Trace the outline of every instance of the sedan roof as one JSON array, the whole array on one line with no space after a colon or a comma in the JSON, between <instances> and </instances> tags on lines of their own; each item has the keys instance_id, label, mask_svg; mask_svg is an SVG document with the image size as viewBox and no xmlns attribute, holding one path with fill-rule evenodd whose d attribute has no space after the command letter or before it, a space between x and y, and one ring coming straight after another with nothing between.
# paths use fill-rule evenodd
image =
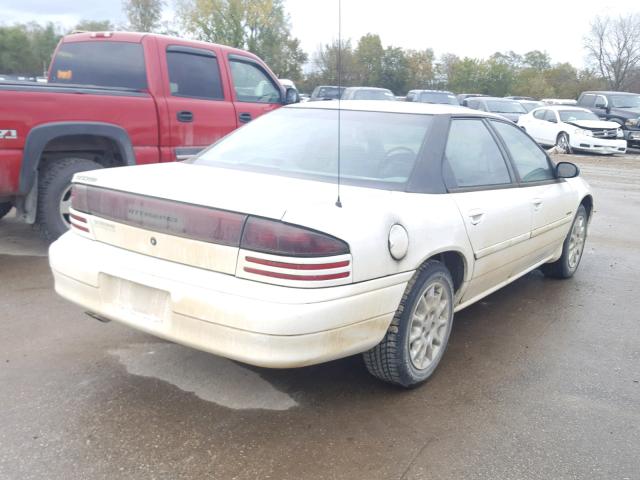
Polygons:
<instances>
[{"instance_id":1,"label":"sedan roof","mask_svg":"<svg viewBox=\"0 0 640 480\"><path fill-rule=\"evenodd\" d=\"M544 105L533 110L537 110L546 109L554 111L577 110L582 111L591 112L591 110L577 106L573 105Z\"/></svg>"},{"instance_id":2,"label":"sedan roof","mask_svg":"<svg viewBox=\"0 0 640 480\"><path fill-rule=\"evenodd\" d=\"M393 102L377 100L363 100L359 101L343 100L341 101L333 100L325 102L308 102L289 105L283 108L321 109L359 111L394 113L423 114L428 115L438 115L455 114L469 116L476 116L489 117L503 119L500 115L493 114L455 105L445 104L432 104L413 102Z\"/></svg>"}]
</instances>

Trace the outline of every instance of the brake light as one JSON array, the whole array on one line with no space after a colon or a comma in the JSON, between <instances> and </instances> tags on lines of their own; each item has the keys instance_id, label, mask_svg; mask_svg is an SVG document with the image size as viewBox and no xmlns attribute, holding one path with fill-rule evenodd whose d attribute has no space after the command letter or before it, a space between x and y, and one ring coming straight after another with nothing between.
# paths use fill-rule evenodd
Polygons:
<instances>
[{"instance_id":1,"label":"brake light","mask_svg":"<svg viewBox=\"0 0 640 480\"><path fill-rule=\"evenodd\" d=\"M87 194L87 186L82 184L72 184L71 195L71 207L75 210L81 212L88 213Z\"/></svg>"},{"instance_id":2,"label":"brake light","mask_svg":"<svg viewBox=\"0 0 640 480\"><path fill-rule=\"evenodd\" d=\"M254 217L249 217L246 222L240 245L242 249L276 255L294 257L324 257L348 254L350 249L345 242L334 237L301 227L290 225L277 221Z\"/></svg>"}]
</instances>

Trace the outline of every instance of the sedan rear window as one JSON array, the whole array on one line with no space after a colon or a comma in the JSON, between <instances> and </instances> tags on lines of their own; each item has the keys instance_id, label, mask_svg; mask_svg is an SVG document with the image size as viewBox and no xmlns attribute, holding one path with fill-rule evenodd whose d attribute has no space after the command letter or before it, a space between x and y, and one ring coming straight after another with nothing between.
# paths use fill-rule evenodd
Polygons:
<instances>
[{"instance_id":1,"label":"sedan rear window","mask_svg":"<svg viewBox=\"0 0 640 480\"><path fill-rule=\"evenodd\" d=\"M55 56L51 67L50 82L91 86L124 88L138 90L147 89L147 84L144 55L141 44L128 42L100 41L88 41L84 42L63 43Z\"/></svg>"},{"instance_id":2,"label":"sedan rear window","mask_svg":"<svg viewBox=\"0 0 640 480\"><path fill-rule=\"evenodd\" d=\"M338 174L338 147L340 152L340 178L346 183L375 186L392 189L401 189L408 180L432 121L432 116L423 115L324 109L284 108L263 116L225 138L192 161L197 164L236 168L280 175L334 181Z\"/></svg>"}]
</instances>

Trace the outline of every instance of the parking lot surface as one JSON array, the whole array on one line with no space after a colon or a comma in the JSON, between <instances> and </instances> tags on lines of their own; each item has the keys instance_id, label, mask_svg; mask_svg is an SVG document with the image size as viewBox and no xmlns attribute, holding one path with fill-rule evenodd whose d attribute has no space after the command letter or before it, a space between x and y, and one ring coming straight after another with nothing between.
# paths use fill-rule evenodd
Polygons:
<instances>
[{"instance_id":1,"label":"parking lot surface","mask_svg":"<svg viewBox=\"0 0 640 480\"><path fill-rule=\"evenodd\" d=\"M32 230L9 218L0 221L0 479L204 479L541 479L640 479L640 155L609 158L571 156L595 189L596 211L581 266L575 277L567 281L549 280L536 271L456 315L449 347L436 375L423 387L407 391L381 384L367 373L359 356L297 370L271 370L249 367L148 336L112 322L104 325L84 315L81 309L55 296L44 247Z\"/></svg>"}]
</instances>

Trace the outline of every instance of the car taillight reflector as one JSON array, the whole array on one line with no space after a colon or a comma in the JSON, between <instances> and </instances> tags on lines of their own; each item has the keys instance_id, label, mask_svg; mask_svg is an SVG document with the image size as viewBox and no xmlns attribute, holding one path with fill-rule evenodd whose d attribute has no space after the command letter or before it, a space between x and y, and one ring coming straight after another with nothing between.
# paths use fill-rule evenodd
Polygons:
<instances>
[{"instance_id":1,"label":"car taillight reflector","mask_svg":"<svg viewBox=\"0 0 640 480\"><path fill-rule=\"evenodd\" d=\"M72 191L72 209L136 227L202 241L237 247L239 246L246 215L227 211L124 192L82 185L74 184Z\"/></svg>"},{"instance_id":2,"label":"car taillight reflector","mask_svg":"<svg viewBox=\"0 0 640 480\"><path fill-rule=\"evenodd\" d=\"M350 273L349 271L327 274L305 275L300 275L277 272L245 267L244 271L248 273L287 280L310 281L322 281L331 280L349 277Z\"/></svg>"},{"instance_id":3,"label":"car taillight reflector","mask_svg":"<svg viewBox=\"0 0 640 480\"><path fill-rule=\"evenodd\" d=\"M255 217L248 217L242 237L241 248L258 252L291 257L322 257L349 254L349 247L345 242L331 236L301 227L291 225L276 221Z\"/></svg>"}]
</instances>

